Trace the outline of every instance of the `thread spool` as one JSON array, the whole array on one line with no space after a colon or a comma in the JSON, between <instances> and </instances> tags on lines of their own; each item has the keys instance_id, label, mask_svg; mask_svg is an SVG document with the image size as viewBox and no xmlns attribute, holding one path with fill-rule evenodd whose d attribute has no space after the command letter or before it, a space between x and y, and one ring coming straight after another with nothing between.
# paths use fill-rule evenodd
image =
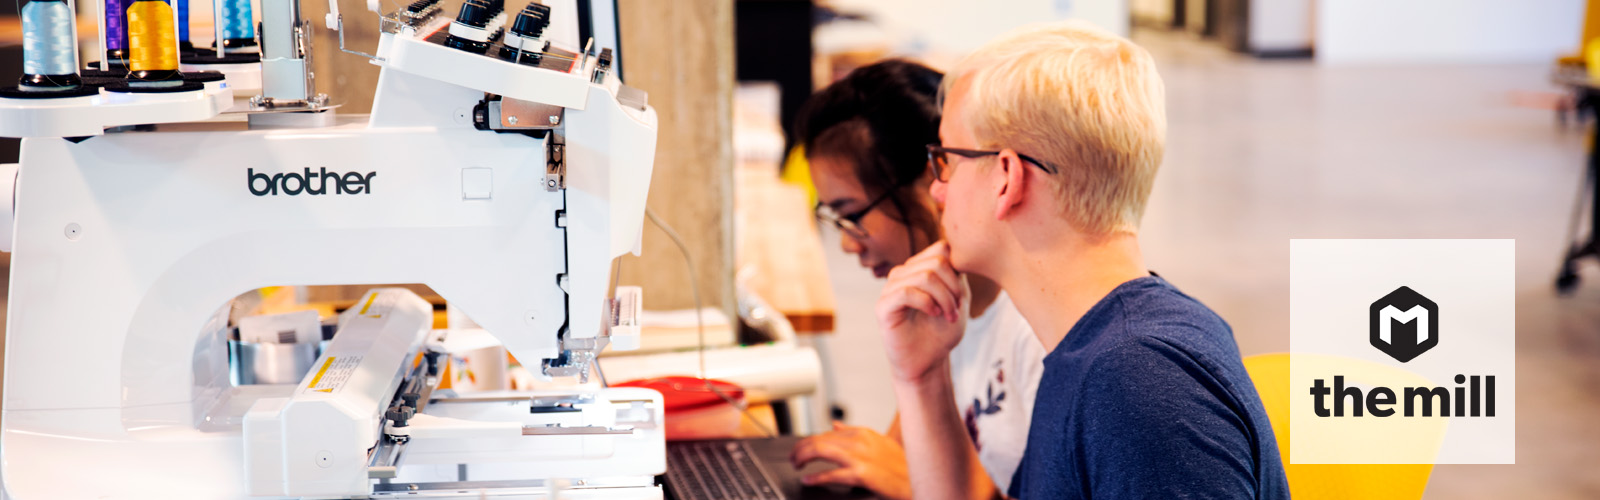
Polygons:
<instances>
[{"instance_id":1,"label":"thread spool","mask_svg":"<svg viewBox=\"0 0 1600 500\"><path fill-rule=\"evenodd\" d=\"M178 13L178 39L180 52L191 51L193 46L190 40L190 0L176 0L176 6Z\"/></svg>"},{"instance_id":2,"label":"thread spool","mask_svg":"<svg viewBox=\"0 0 1600 500\"><path fill-rule=\"evenodd\" d=\"M115 65L126 65L128 54L128 35L126 10L129 5L129 0L104 0L103 9L105 20L105 45L106 49L105 60L109 63Z\"/></svg>"},{"instance_id":3,"label":"thread spool","mask_svg":"<svg viewBox=\"0 0 1600 500\"><path fill-rule=\"evenodd\" d=\"M255 38L255 27L250 0L214 0L220 3L221 23L223 40L218 49L231 53L237 53L257 45Z\"/></svg>"},{"instance_id":4,"label":"thread spool","mask_svg":"<svg viewBox=\"0 0 1600 500\"><path fill-rule=\"evenodd\" d=\"M182 85L182 79L179 70L179 58L176 41L177 35L172 7L165 0L136 0L128 7L127 14L129 41L129 83L150 86Z\"/></svg>"},{"instance_id":5,"label":"thread spool","mask_svg":"<svg viewBox=\"0 0 1600 500\"><path fill-rule=\"evenodd\" d=\"M64 0L32 0L21 9L24 42L23 74L18 85L21 91L51 91L75 89L82 84L77 71L76 42L73 31L74 15Z\"/></svg>"}]
</instances>

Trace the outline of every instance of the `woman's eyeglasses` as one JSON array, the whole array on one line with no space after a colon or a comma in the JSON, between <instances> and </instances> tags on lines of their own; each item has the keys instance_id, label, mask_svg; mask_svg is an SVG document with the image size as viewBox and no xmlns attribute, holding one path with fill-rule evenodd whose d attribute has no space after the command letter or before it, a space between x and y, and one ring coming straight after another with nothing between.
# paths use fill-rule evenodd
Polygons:
<instances>
[{"instance_id":1,"label":"woman's eyeglasses","mask_svg":"<svg viewBox=\"0 0 1600 500\"><path fill-rule=\"evenodd\" d=\"M860 222L865 215L891 196L895 189L889 189L870 202L862 209L848 213L840 213L831 206L820 203L815 206L815 215L819 220L833 225L842 232L858 239L866 239L869 235L866 230L860 226Z\"/></svg>"},{"instance_id":2,"label":"woman's eyeglasses","mask_svg":"<svg viewBox=\"0 0 1600 500\"><path fill-rule=\"evenodd\" d=\"M928 160L934 171L935 177L941 182L949 182L952 171L948 157L954 155L969 158L977 158L998 155L1001 151L988 151L953 148L949 148L936 144L928 144L927 148ZM1046 172L1054 174L1060 171L1055 167L1031 157L1019 153L1018 157L1024 161L1034 164Z\"/></svg>"}]
</instances>

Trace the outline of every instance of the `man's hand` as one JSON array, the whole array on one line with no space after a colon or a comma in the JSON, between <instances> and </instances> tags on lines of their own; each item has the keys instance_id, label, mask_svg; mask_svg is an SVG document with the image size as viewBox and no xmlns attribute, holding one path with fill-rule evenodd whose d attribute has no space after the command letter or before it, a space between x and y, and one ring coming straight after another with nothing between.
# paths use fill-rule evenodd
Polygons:
<instances>
[{"instance_id":1,"label":"man's hand","mask_svg":"<svg viewBox=\"0 0 1600 500\"><path fill-rule=\"evenodd\" d=\"M965 281L950 265L948 243L940 240L891 271L876 307L876 315L885 337L886 348L891 364L891 373L897 382L921 383L947 360L949 353L960 341L965 328L968 293Z\"/></svg>"},{"instance_id":2,"label":"man's hand","mask_svg":"<svg viewBox=\"0 0 1600 500\"><path fill-rule=\"evenodd\" d=\"M815 460L823 460L839 464L838 468L806 476L802 482L807 485L843 485L870 489L877 497L893 500L907 500L911 498L910 482L904 449L897 442L871 429L851 426L836 422L832 431L806 438L797 444L791 454L791 462L797 470Z\"/></svg>"},{"instance_id":3,"label":"man's hand","mask_svg":"<svg viewBox=\"0 0 1600 500\"><path fill-rule=\"evenodd\" d=\"M884 335L898 407L898 419L910 477L914 480L913 495L918 498L933 499L993 498L996 488L987 477L955 406L948 355L959 343L964 333L969 293L965 281L951 266L949 244L942 241L934 244L890 272L889 281L877 303L876 314Z\"/></svg>"}]
</instances>

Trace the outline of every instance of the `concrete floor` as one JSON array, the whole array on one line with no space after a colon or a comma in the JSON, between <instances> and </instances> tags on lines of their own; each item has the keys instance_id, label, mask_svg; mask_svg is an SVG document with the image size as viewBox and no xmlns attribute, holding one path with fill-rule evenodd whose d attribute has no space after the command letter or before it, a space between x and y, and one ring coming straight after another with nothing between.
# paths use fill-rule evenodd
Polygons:
<instances>
[{"instance_id":1,"label":"concrete floor","mask_svg":"<svg viewBox=\"0 0 1600 500\"><path fill-rule=\"evenodd\" d=\"M1149 266L1212 307L1232 324L1244 355L1288 350L1288 240L1292 238L1514 238L1517 242L1518 465L1435 467L1426 497L1431 499L1570 498L1600 498L1600 389L1600 270L1591 260L1583 269L1587 281L1573 296L1556 296L1552 286L1585 162L1585 131L1558 127L1551 111L1513 105L1513 95L1557 91L1547 81L1548 65L1357 67L1323 68L1309 61L1264 61L1239 56L1179 34L1139 33L1134 38L1154 53L1168 90L1169 141L1167 155L1144 222L1143 241ZM851 424L885 427L894 410L883 353L870 308L881 285L839 250L835 233L825 242L839 306L838 331L828 347L831 366L846 367L837 394Z\"/></svg>"}]
</instances>

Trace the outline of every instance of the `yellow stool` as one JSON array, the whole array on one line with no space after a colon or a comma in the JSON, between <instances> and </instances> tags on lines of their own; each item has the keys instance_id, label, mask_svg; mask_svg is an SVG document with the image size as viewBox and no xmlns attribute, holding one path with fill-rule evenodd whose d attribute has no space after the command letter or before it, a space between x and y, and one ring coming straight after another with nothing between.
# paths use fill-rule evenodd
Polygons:
<instances>
[{"instance_id":1,"label":"yellow stool","mask_svg":"<svg viewBox=\"0 0 1600 500\"><path fill-rule=\"evenodd\" d=\"M1432 464L1377 465L1373 464L1350 465L1334 464L1290 464L1290 354L1276 353L1246 357L1243 362L1256 387L1271 422L1284 464L1292 498L1297 500L1336 499L1417 499L1422 496L1431 473Z\"/></svg>"},{"instance_id":2,"label":"yellow stool","mask_svg":"<svg viewBox=\"0 0 1600 500\"><path fill-rule=\"evenodd\" d=\"M1589 45L1600 36L1600 4L1600 0L1587 0L1585 11L1583 28L1576 53L1563 56L1557 59L1557 65L1562 66L1584 66L1586 62L1586 56Z\"/></svg>"}]
</instances>

